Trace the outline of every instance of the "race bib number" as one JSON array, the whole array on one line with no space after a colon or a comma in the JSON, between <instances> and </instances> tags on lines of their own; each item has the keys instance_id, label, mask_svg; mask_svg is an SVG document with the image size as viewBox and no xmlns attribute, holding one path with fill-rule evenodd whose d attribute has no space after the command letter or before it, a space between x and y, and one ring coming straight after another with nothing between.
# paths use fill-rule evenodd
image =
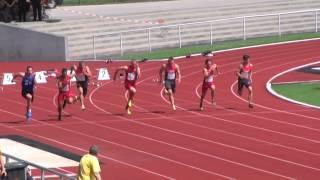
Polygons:
<instances>
[{"instance_id":1,"label":"race bib number","mask_svg":"<svg viewBox=\"0 0 320 180\"><path fill-rule=\"evenodd\" d=\"M169 80L174 80L175 78L175 72L168 72L167 77Z\"/></svg>"},{"instance_id":2,"label":"race bib number","mask_svg":"<svg viewBox=\"0 0 320 180\"><path fill-rule=\"evenodd\" d=\"M5 73L3 74L2 85L13 85L17 83L13 82L12 83L13 75L12 73Z\"/></svg>"},{"instance_id":3,"label":"race bib number","mask_svg":"<svg viewBox=\"0 0 320 180\"><path fill-rule=\"evenodd\" d=\"M71 79L70 81L72 82L76 82L76 79L74 75L75 75L75 74L74 70L71 74L71 70L67 70L67 74L73 77Z\"/></svg>"},{"instance_id":4,"label":"race bib number","mask_svg":"<svg viewBox=\"0 0 320 180\"><path fill-rule=\"evenodd\" d=\"M69 89L69 85L65 85L62 89L63 92L68 92L70 88Z\"/></svg>"},{"instance_id":5,"label":"race bib number","mask_svg":"<svg viewBox=\"0 0 320 180\"><path fill-rule=\"evenodd\" d=\"M80 74L76 74L75 76L77 81L85 81L86 79L85 75L82 73Z\"/></svg>"},{"instance_id":6,"label":"race bib number","mask_svg":"<svg viewBox=\"0 0 320 180\"><path fill-rule=\"evenodd\" d=\"M35 79L36 83L43 84L47 83L46 77L44 73L44 71L39 71L41 72L36 72L35 75Z\"/></svg>"},{"instance_id":7,"label":"race bib number","mask_svg":"<svg viewBox=\"0 0 320 180\"><path fill-rule=\"evenodd\" d=\"M101 68L97 70L99 71L98 74L97 80L99 81L106 80L110 80L110 77L107 69L105 68Z\"/></svg>"},{"instance_id":8,"label":"race bib number","mask_svg":"<svg viewBox=\"0 0 320 180\"><path fill-rule=\"evenodd\" d=\"M247 72L242 72L241 74L241 78L248 79L249 77L249 73Z\"/></svg>"},{"instance_id":9,"label":"race bib number","mask_svg":"<svg viewBox=\"0 0 320 180\"><path fill-rule=\"evenodd\" d=\"M127 78L127 80L132 81L136 80L135 79L135 73L128 73Z\"/></svg>"},{"instance_id":10,"label":"race bib number","mask_svg":"<svg viewBox=\"0 0 320 180\"><path fill-rule=\"evenodd\" d=\"M206 78L206 82L213 82L213 76L210 76Z\"/></svg>"}]
</instances>

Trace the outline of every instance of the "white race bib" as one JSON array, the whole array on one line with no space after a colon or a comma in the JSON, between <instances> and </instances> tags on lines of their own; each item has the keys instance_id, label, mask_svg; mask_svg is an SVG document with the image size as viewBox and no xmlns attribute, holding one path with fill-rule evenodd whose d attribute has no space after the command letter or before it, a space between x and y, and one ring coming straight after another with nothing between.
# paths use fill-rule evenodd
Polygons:
<instances>
[{"instance_id":1,"label":"white race bib","mask_svg":"<svg viewBox=\"0 0 320 180\"><path fill-rule=\"evenodd\" d=\"M247 72L242 72L241 74L241 78L249 79L249 73Z\"/></svg>"},{"instance_id":2,"label":"white race bib","mask_svg":"<svg viewBox=\"0 0 320 180\"><path fill-rule=\"evenodd\" d=\"M213 82L213 78L214 80L213 75L212 75L206 78L206 82Z\"/></svg>"},{"instance_id":3,"label":"white race bib","mask_svg":"<svg viewBox=\"0 0 320 180\"><path fill-rule=\"evenodd\" d=\"M77 81L85 81L86 79L84 74L82 73L80 74L76 74L75 76Z\"/></svg>"},{"instance_id":4,"label":"white race bib","mask_svg":"<svg viewBox=\"0 0 320 180\"><path fill-rule=\"evenodd\" d=\"M63 92L68 92L69 90L69 85L65 85L62 89Z\"/></svg>"},{"instance_id":5,"label":"white race bib","mask_svg":"<svg viewBox=\"0 0 320 180\"><path fill-rule=\"evenodd\" d=\"M167 79L172 80L174 80L176 75L175 72L168 72L167 77Z\"/></svg>"},{"instance_id":6,"label":"white race bib","mask_svg":"<svg viewBox=\"0 0 320 180\"><path fill-rule=\"evenodd\" d=\"M134 72L132 73L128 73L127 78L127 80L131 81L135 80L135 73Z\"/></svg>"}]
</instances>

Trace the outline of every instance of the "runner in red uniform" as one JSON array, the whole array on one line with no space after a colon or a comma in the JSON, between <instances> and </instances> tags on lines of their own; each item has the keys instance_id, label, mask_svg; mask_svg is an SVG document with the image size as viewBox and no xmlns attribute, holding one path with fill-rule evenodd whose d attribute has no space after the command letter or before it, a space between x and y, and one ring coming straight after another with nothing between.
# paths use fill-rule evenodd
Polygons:
<instances>
[{"instance_id":1,"label":"runner in red uniform","mask_svg":"<svg viewBox=\"0 0 320 180\"><path fill-rule=\"evenodd\" d=\"M81 105L81 109L84 110L85 110L84 99L88 91L89 78L93 75L92 74L89 67L85 65L85 63L80 61L78 66L75 65L74 67L75 71L75 76L76 80L77 88L79 92L79 94Z\"/></svg>"},{"instance_id":2,"label":"runner in red uniform","mask_svg":"<svg viewBox=\"0 0 320 180\"><path fill-rule=\"evenodd\" d=\"M179 66L175 63L173 57L170 57L167 63L162 65L159 72L160 80L159 82L164 84L165 87L164 94L168 95L172 106L173 110L176 111L176 108L174 100L174 95L176 91L176 80L177 80L179 84L181 81L181 75Z\"/></svg>"},{"instance_id":3,"label":"runner in red uniform","mask_svg":"<svg viewBox=\"0 0 320 180\"><path fill-rule=\"evenodd\" d=\"M66 103L70 103L68 104L74 103L77 99L78 98L74 96L71 91L71 80L72 76L73 75L68 75L67 70L66 68L63 68L60 76L57 78L58 82L58 88L59 92L58 97L58 115L59 113L58 119L61 120L61 117L62 109L65 107ZM72 70L71 73L72 74Z\"/></svg>"},{"instance_id":4,"label":"runner in red uniform","mask_svg":"<svg viewBox=\"0 0 320 180\"><path fill-rule=\"evenodd\" d=\"M249 93L248 94L248 98L249 108L253 108L252 100L253 96L252 79L252 70L253 66L250 62L250 56L248 55L244 55L243 57L243 61L240 65L238 71L236 72L238 77L238 93L241 97L242 93L242 90L244 86L248 89Z\"/></svg>"},{"instance_id":5,"label":"runner in red uniform","mask_svg":"<svg viewBox=\"0 0 320 180\"><path fill-rule=\"evenodd\" d=\"M203 69L203 73L204 77L202 87L202 94L200 100L200 109L202 112L203 108L203 101L206 95L208 89L212 90L211 91L211 101L214 106L215 102L214 98L215 94L215 86L213 80L214 82L214 77L218 75L220 73L216 64L213 64L211 59L206 59L205 62L205 66Z\"/></svg>"},{"instance_id":6,"label":"runner in red uniform","mask_svg":"<svg viewBox=\"0 0 320 180\"><path fill-rule=\"evenodd\" d=\"M114 76L114 80L116 80L117 75L119 72L120 71L125 71L125 88L126 90L129 94L128 100L125 108L127 112L128 115L131 115L131 108L133 105L133 98L136 93L136 83L139 78L140 78L141 74L140 68L137 63L136 60L132 60L129 66L122 66L118 68L115 72Z\"/></svg>"}]
</instances>

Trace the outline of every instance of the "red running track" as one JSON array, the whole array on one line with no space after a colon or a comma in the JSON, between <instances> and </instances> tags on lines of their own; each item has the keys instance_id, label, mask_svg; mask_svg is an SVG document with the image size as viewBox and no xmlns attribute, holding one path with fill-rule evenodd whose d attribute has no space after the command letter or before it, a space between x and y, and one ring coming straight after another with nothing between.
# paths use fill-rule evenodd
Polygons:
<instances>
[{"instance_id":1,"label":"red running track","mask_svg":"<svg viewBox=\"0 0 320 180\"><path fill-rule=\"evenodd\" d=\"M61 122L57 121L55 104L56 90L54 79L46 85L38 85L33 110L34 120L27 125L24 121L24 102L20 96L20 88L6 87L0 95L0 119L1 135L10 134L20 135L43 142L80 155L86 152L90 144L97 144L101 150L99 158L102 163L102 179L202 179L257 179L261 180L280 179L300 179L317 180L320 176L320 112L283 101L269 94L265 89L265 83L274 75L290 68L315 61L320 58L320 40L288 44L260 47L217 53L214 60L220 67L223 74L216 78L217 91L216 96L217 106L213 107L207 103L203 112L198 112L199 96L199 85L202 79L201 70L204 60L203 56L177 61L182 70L183 80L177 87L176 102L178 106L177 112L173 112L165 100L161 96L161 86L153 82L157 75L161 62L149 62L141 64L142 72L142 77L138 85L138 92L135 98L134 114L130 116L124 115L124 107L125 101L123 84L119 82L107 82L99 87L92 87L86 99L87 110L83 113L78 104L67 107L65 116ZM255 109L248 109L247 103L234 94L235 71L244 53L250 54L254 65L254 95ZM15 72L24 70L26 63L1 63L0 72ZM65 63L36 63L31 63L36 70L42 70L47 68L69 66ZM113 63L107 65L112 75L114 68L124 63ZM88 63L92 69L105 66L101 61L100 63Z\"/></svg>"}]
</instances>

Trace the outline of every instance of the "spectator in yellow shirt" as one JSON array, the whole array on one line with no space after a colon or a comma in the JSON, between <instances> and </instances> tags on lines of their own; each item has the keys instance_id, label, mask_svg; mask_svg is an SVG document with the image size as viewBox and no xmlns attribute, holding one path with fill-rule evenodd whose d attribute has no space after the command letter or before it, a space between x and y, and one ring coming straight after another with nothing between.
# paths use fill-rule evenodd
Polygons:
<instances>
[{"instance_id":1,"label":"spectator in yellow shirt","mask_svg":"<svg viewBox=\"0 0 320 180\"><path fill-rule=\"evenodd\" d=\"M96 145L92 145L89 149L89 153L84 155L81 159L80 161L78 173L78 180L101 180L100 171L101 173L101 171L98 159L97 157L98 153L98 148Z\"/></svg>"}]
</instances>

